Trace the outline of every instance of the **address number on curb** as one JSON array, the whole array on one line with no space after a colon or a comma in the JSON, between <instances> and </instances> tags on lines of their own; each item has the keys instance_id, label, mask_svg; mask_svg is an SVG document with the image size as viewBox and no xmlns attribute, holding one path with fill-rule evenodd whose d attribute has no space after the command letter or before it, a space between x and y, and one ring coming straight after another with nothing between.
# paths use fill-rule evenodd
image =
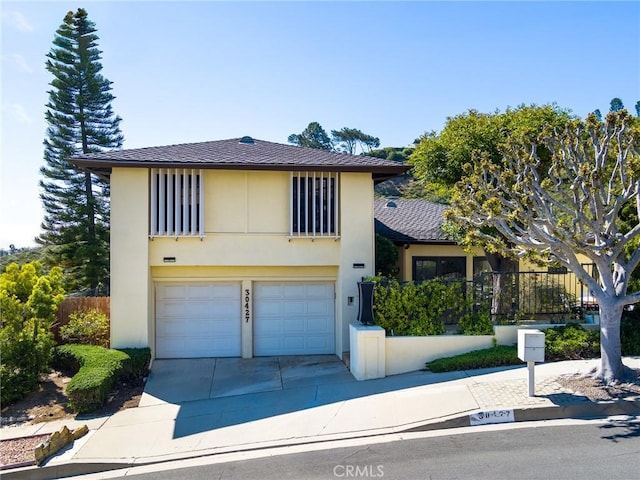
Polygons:
<instances>
[{"instance_id":1,"label":"address number on curb","mask_svg":"<svg viewBox=\"0 0 640 480\"><path fill-rule=\"evenodd\" d=\"M477 412L469 415L471 426L491 424L502 423L508 423L515 422L515 418L513 409L508 410L497 410Z\"/></svg>"}]
</instances>

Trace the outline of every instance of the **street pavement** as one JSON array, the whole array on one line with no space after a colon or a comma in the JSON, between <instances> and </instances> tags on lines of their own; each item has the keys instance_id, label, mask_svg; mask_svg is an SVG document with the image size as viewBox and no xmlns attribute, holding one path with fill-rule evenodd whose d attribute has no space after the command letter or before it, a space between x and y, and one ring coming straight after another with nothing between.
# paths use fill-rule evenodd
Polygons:
<instances>
[{"instance_id":1,"label":"street pavement","mask_svg":"<svg viewBox=\"0 0 640 480\"><path fill-rule=\"evenodd\" d=\"M612 402L593 402L581 395L564 389L555 379L562 374L584 374L596 367L599 360L561 362L535 365L535 396L528 397L527 367L510 367L436 374L422 371L359 382L354 379L344 364L336 356L272 357L248 359L155 360L139 407L121 411L108 417L92 418L78 417L73 421L0 428L0 439L54 432L66 424L71 429L86 424L90 431L70 448L53 457L41 467L23 467L2 471L5 479L53 478L204 456L404 432L433 430L491 423L602 416L640 413L640 397ZM640 369L640 358L624 358L624 364Z\"/></svg>"}]
</instances>

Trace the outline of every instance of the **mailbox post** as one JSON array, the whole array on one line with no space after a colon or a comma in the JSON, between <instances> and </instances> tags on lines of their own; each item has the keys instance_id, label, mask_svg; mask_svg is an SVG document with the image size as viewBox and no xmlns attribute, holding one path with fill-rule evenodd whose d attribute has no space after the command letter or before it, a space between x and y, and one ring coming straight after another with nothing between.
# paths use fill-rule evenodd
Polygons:
<instances>
[{"instance_id":1,"label":"mailbox post","mask_svg":"<svg viewBox=\"0 0 640 480\"><path fill-rule=\"evenodd\" d=\"M534 372L535 362L544 362L545 346L545 335L542 331L535 329L518 329L518 357L522 360L527 362L528 374L528 395L531 397L535 396L535 383Z\"/></svg>"}]
</instances>

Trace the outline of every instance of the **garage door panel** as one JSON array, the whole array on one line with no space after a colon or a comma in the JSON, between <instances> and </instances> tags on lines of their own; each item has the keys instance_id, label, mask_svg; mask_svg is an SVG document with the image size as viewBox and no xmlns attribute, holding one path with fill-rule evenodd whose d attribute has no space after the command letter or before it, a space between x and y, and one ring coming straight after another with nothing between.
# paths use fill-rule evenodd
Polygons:
<instances>
[{"instance_id":1,"label":"garage door panel","mask_svg":"<svg viewBox=\"0 0 640 480\"><path fill-rule=\"evenodd\" d=\"M304 333L305 331L305 325L304 319L296 318L284 318L281 323L282 327L283 333L287 334Z\"/></svg>"},{"instance_id":2,"label":"garage door panel","mask_svg":"<svg viewBox=\"0 0 640 480\"><path fill-rule=\"evenodd\" d=\"M212 297L213 291L213 287L210 285L197 285L193 284L188 286L187 293L187 298L191 300L196 300L201 299L208 300Z\"/></svg>"},{"instance_id":3,"label":"garage door panel","mask_svg":"<svg viewBox=\"0 0 640 480\"><path fill-rule=\"evenodd\" d=\"M282 298L305 298L305 285L296 285L292 284L290 285L282 285Z\"/></svg>"},{"instance_id":4,"label":"garage door panel","mask_svg":"<svg viewBox=\"0 0 640 480\"><path fill-rule=\"evenodd\" d=\"M301 336L295 336L287 337L283 338L283 348L286 350L299 351L305 348L305 340L304 336L300 335Z\"/></svg>"},{"instance_id":5,"label":"garage door panel","mask_svg":"<svg viewBox=\"0 0 640 480\"><path fill-rule=\"evenodd\" d=\"M217 285L215 289L213 289L212 295L214 299L234 299L238 298L239 292L237 285Z\"/></svg>"},{"instance_id":6,"label":"garage door panel","mask_svg":"<svg viewBox=\"0 0 640 480\"><path fill-rule=\"evenodd\" d=\"M312 315L316 314L327 315L331 313L329 310L331 306L325 301L310 301L305 305L306 309L306 313Z\"/></svg>"},{"instance_id":7,"label":"garage door panel","mask_svg":"<svg viewBox=\"0 0 640 480\"><path fill-rule=\"evenodd\" d=\"M333 343L329 344L325 336L319 337L309 336L307 341L308 341L309 348L316 350L320 350L328 348L333 348Z\"/></svg>"},{"instance_id":8,"label":"garage door panel","mask_svg":"<svg viewBox=\"0 0 640 480\"><path fill-rule=\"evenodd\" d=\"M333 290L332 286L326 285L308 285L305 291L305 298L320 298L324 299L328 297L333 295Z\"/></svg>"},{"instance_id":9,"label":"garage door panel","mask_svg":"<svg viewBox=\"0 0 640 480\"><path fill-rule=\"evenodd\" d=\"M271 319L266 319L268 321L256 322L254 326L254 336L257 337L279 334L283 331L283 327L281 322L269 321ZM260 318L266 318L265 316ZM257 316L254 318L258 318Z\"/></svg>"},{"instance_id":10,"label":"garage door panel","mask_svg":"<svg viewBox=\"0 0 640 480\"><path fill-rule=\"evenodd\" d=\"M208 307L208 311L213 318L216 319L224 320L230 317L238 317L239 303L235 301L231 302L214 302Z\"/></svg>"},{"instance_id":11,"label":"garage door panel","mask_svg":"<svg viewBox=\"0 0 640 480\"><path fill-rule=\"evenodd\" d=\"M273 285L263 285L261 288L261 297L263 300L270 299L278 299L282 297L282 290L281 285L271 284Z\"/></svg>"},{"instance_id":12,"label":"garage door panel","mask_svg":"<svg viewBox=\"0 0 640 480\"><path fill-rule=\"evenodd\" d=\"M254 286L254 354L258 356L267 355L323 354L335 353L334 283L329 282L257 282Z\"/></svg>"},{"instance_id":13,"label":"garage door panel","mask_svg":"<svg viewBox=\"0 0 640 480\"><path fill-rule=\"evenodd\" d=\"M165 285L157 288L161 291L164 299L181 299L179 300L185 299L187 290L186 286L178 285Z\"/></svg>"},{"instance_id":14,"label":"garage door panel","mask_svg":"<svg viewBox=\"0 0 640 480\"><path fill-rule=\"evenodd\" d=\"M308 318L306 321L306 330L311 333L317 333L326 332L330 327L328 318Z\"/></svg>"},{"instance_id":15,"label":"garage door panel","mask_svg":"<svg viewBox=\"0 0 640 480\"><path fill-rule=\"evenodd\" d=\"M254 315L267 316L279 316L282 312L282 306L280 301L266 300L259 301L255 300L254 303Z\"/></svg>"},{"instance_id":16,"label":"garage door panel","mask_svg":"<svg viewBox=\"0 0 640 480\"><path fill-rule=\"evenodd\" d=\"M291 302L283 303L282 306L283 313L288 316L291 315L302 315L306 313L306 303L297 301L295 302Z\"/></svg>"},{"instance_id":17,"label":"garage door panel","mask_svg":"<svg viewBox=\"0 0 640 480\"><path fill-rule=\"evenodd\" d=\"M158 284L156 288L156 354L158 358L180 358L234 356L240 356L241 350L240 297L240 283L186 283L184 284Z\"/></svg>"}]
</instances>

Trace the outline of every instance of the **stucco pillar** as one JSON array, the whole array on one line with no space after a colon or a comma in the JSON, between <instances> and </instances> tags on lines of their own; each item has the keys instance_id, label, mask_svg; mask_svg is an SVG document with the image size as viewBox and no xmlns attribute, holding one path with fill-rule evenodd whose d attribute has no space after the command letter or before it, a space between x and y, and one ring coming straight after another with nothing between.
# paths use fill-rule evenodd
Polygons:
<instances>
[{"instance_id":1,"label":"stucco pillar","mask_svg":"<svg viewBox=\"0 0 640 480\"><path fill-rule=\"evenodd\" d=\"M149 197L148 193L149 183L148 170L140 168L113 168L110 181L111 199L110 232L110 247L111 277L110 288L111 348L126 348L153 347L152 342L154 329L153 309L151 301L153 292L150 278L149 257L149 240L148 227Z\"/></svg>"}]
</instances>

